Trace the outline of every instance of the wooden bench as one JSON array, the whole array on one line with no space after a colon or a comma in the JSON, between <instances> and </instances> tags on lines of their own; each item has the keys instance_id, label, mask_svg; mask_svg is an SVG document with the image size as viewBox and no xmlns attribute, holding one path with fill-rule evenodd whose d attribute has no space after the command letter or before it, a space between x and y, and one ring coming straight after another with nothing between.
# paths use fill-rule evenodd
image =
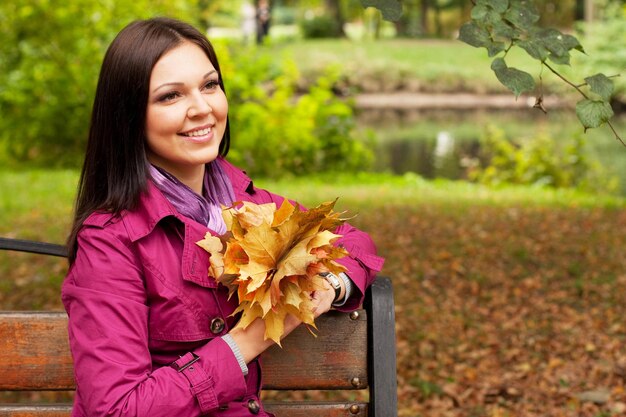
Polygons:
<instances>
[{"instance_id":1,"label":"wooden bench","mask_svg":"<svg viewBox=\"0 0 626 417\"><path fill-rule=\"evenodd\" d=\"M350 313L331 312L316 320L319 331L316 339L305 328L299 328L283 341L283 349L276 346L263 353L264 390L292 391L297 390L324 390L323 395L338 398L331 401L265 401L266 408L280 417L397 417L397 395L394 303L391 282L388 278L379 277L367 292L363 309ZM32 312L0 311L0 391L74 391L73 366L67 339L67 317L64 312L42 311ZM0 404L0 417L69 417L72 404L34 404L21 402L17 404ZM60 245L0 238L0 249L16 250L65 257L65 248ZM361 397L356 402L346 398Z\"/></svg>"}]
</instances>

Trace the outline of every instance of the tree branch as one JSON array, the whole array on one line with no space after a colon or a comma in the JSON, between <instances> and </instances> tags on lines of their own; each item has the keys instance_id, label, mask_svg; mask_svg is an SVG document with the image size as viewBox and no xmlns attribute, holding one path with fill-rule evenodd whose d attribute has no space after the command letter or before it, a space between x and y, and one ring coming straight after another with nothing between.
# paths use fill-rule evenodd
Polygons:
<instances>
[{"instance_id":1,"label":"tree branch","mask_svg":"<svg viewBox=\"0 0 626 417\"><path fill-rule=\"evenodd\" d=\"M626 144L618 134L614 127L610 121L607 121L608 126L610 127L616 138L616 139L620 141L625 148L626 146Z\"/></svg>"},{"instance_id":2,"label":"tree branch","mask_svg":"<svg viewBox=\"0 0 626 417\"><path fill-rule=\"evenodd\" d=\"M616 75L607 76L607 78L615 78L620 76L622 74L614 74ZM586 83L583 83L576 86L580 87L586 86L589 84L585 82Z\"/></svg>"},{"instance_id":3,"label":"tree branch","mask_svg":"<svg viewBox=\"0 0 626 417\"><path fill-rule=\"evenodd\" d=\"M568 80L555 70L548 64L544 61L542 61L542 65L545 65L549 70L575 89L586 99L589 97L579 88L581 87L574 84ZM614 127L610 121L606 122L614 134L616 139L620 141L625 148L626 144L619 135ZM587 83L580 85L583 86L587 84ZM620 75L615 75L618 76ZM611 76L614 77L616 76Z\"/></svg>"},{"instance_id":4,"label":"tree branch","mask_svg":"<svg viewBox=\"0 0 626 417\"><path fill-rule=\"evenodd\" d=\"M542 65L545 65L549 70L575 89L585 98L588 99L588 97L579 87L568 80L555 70L548 64L544 61L542 61Z\"/></svg>"}]
</instances>

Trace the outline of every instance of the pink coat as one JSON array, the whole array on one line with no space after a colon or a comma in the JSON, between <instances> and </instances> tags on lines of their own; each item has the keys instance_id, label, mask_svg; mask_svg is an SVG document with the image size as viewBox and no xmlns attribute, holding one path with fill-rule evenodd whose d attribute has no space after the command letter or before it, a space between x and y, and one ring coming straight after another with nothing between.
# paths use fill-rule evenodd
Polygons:
<instances>
[{"instance_id":1,"label":"pink coat","mask_svg":"<svg viewBox=\"0 0 626 417\"><path fill-rule=\"evenodd\" d=\"M62 299L69 318L69 338L74 361L77 387L72 416L78 417L119 416L249 416L256 407L260 416L268 416L258 400L261 384L261 370L257 358L248 365L249 373L245 378L230 347L219 337L227 333L236 322L230 315L236 306L236 296L227 301L227 290L208 275L208 254L194 243L203 238L208 228L180 214L151 182L136 209L115 217L107 213L94 213L85 222L78 236L79 249L62 287ZM359 307L365 290L382 266L383 260L375 255L376 249L368 235L347 224L336 230L342 237L339 241L352 255L341 260L355 284L354 296L341 309L348 310ZM255 187L245 173L220 159L232 183L236 199L259 203L275 202L279 206L283 198ZM199 357L198 361L180 373L169 365L180 357L191 358L191 352Z\"/></svg>"}]
</instances>

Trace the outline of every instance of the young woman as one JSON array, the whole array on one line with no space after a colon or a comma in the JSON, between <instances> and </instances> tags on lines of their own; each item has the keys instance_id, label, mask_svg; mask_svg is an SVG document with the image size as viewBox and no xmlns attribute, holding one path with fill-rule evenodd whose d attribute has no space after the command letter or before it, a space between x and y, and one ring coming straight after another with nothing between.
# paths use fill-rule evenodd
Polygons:
<instances>
[{"instance_id":1,"label":"young woman","mask_svg":"<svg viewBox=\"0 0 626 417\"><path fill-rule=\"evenodd\" d=\"M257 320L244 330L233 329L237 318L229 316L238 304L235 296L228 301L228 291L208 275L208 254L195 244L209 231L217 236L225 231L220 205L241 201L281 203L284 198L255 187L245 173L224 160L230 145L228 106L218 61L212 46L199 31L182 22L162 17L132 23L118 34L105 55L96 92L87 149L79 187L74 224L69 240L70 268L62 289L62 299L69 316L69 333L77 386L73 416L224 416L267 415L259 401L261 374L258 356L273 343L264 339L264 321ZM343 236L338 241L351 255L338 261L347 268L347 275L326 277L330 285L314 294L315 316L325 313L332 307L348 311L360 305L364 292L382 266L382 259L376 256L374 244L365 233L344 224L335 231ZM296 317L288 316L285 323L286 334L300 325Z\"/></svg>"}]
</instances>

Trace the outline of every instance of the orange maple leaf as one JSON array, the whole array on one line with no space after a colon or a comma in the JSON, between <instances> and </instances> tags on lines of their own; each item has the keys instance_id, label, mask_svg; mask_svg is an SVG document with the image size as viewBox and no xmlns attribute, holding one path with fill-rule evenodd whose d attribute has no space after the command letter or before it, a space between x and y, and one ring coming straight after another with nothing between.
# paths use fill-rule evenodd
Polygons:
<instances>
[{"instance_id":1,"label":"orange maple leaf","mask_svg":"<svg viewBox=\"0 0 626 417\"><path fill-rule=\"evenodd\" d=\"M341 272L346 269L334 261L348 254L345 250L332 244L341 236L331 232L346 220L333 210L335 202L324 203L310 210L304 210L285 199L279 208L273 203L259 205L249 202L237 203L222 210L228 232L219 238L208 233L198 244L210 254L209 275L228 288L230 295L238 293L239 305L233 314L242 313L237 327L245 328L257 318L262 318L266 324L265 339L273 339L278 345L284 332L284 321L287 314L291 314L315 329L311 292L323 288L323 278L317 274L322 271Z\"/></svg>"}]
</instances>

